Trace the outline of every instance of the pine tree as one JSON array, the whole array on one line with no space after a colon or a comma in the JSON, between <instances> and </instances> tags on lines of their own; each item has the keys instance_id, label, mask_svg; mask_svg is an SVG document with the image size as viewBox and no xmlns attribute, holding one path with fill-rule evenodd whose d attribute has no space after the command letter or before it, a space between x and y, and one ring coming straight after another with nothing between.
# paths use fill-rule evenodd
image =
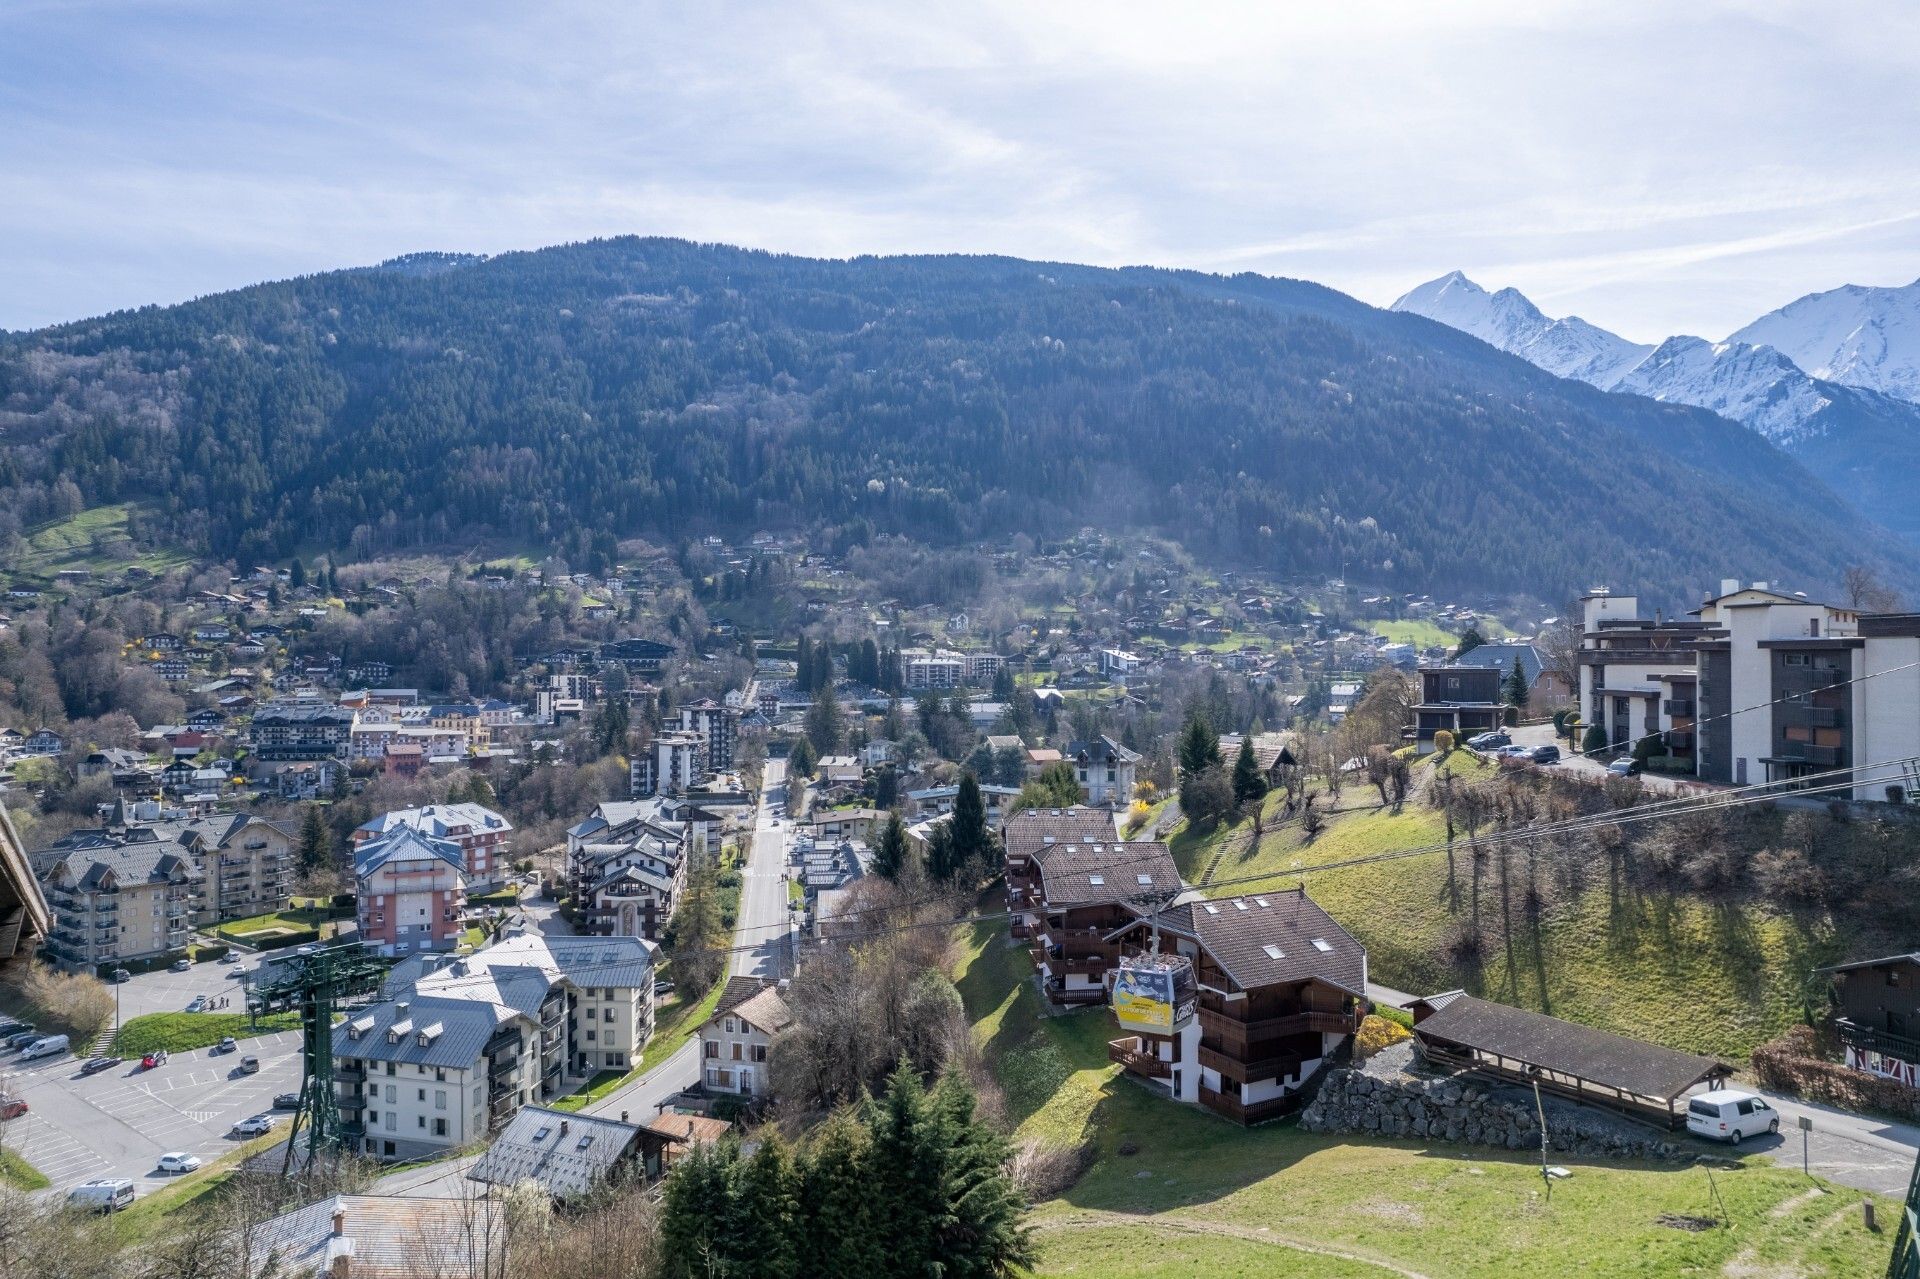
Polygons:
<instances>
[{"instance_id":1,"label":"pine tree","mask_svg":"<svg viewBox=\"0 0 1920 1279\"><path fill-rule=\"evenodd\" d=\"M318 805L308 804L305 809L299 844L299 862L303 871L314 872L327 868L330 860L330 835Z\"/></svg>"},{"instance_id":2,"label":"pine tree","mask_svg":"<svg viewBox=\"0 0 1920 1279\"><path fill-rule=\"evenodd\" d=\"M960 860L957 856L952 821L935 822L926 832L926 863L928 874L937 882L944 883L952 879L960 867Z\"/></svg>"},{"instance_id":3,"label":"pine tree","mask_svg":"<svg viewBox=\"0 0 1920 1279\"><path fill-rule=\"evenodd\" d=\"M1184 777L1193 777L1222 762L1217 735L1203 715L1195 714L1188 721L1180 743L1179 754L1181 771Z\"/></svg>"},{"instance_id":4,"label":"pine tree","mask_svg":"<svg viewBox=\"0 0 1920 1279\"><path fill-rule=\"evenodd\" d=\"M1453 656L1456 660L1460 657L1474 649L1485 645L1487 641L1478 631L1476 627L1470 625L1461 637L1454 651Z\"/></svg>"},{"instance_id":5,"label":"pine tree","mask_svg":"<svg viewBox=\"0 0 1920 1279\"><path fill-rule=\"evenodd\" d=\"M1012 666L1003 662L995 675L992 687L993 696L996 701L1011 704L1018 690Z\"/></svg>"},{"instance_id":6,"label":"pine tree","mask_svg":"<svg viewBox=\"0 0 1920 1279\"><path fill-rule=\"evenodd\" d=\"M841 744L845 732L844 716L837 698L829 686L816 696L806 715L804 731L819 755L833 754Z\"/></svg>"},{"instance_id":7,"label":"pine tree","mask_svg":"<svg viewBox=\"0 0 1920 1279\"><path fill-rule=\"evenodd\" d=\"M890 764L879 769L876 774L874 788L874 805L876 809L891 810L899 801L899 777L896 769Z\"/></svg>"},{"instance_id":8,"label":"pine tree","mask_svg":"<svg viewBox=\"0 0 1920 1279\"><path fill-rule=\"evenodd\" d=\"M1034 1263L1036 1259L1029 1231L1021 1224L1026 1205L1020 1191L1006 1171L1013 1152L1011 1144L997 1130L977 1119L975 1095L957 1072L943 1076L931 1097L944 1145L942 1182L949 1210L940 1241L947 1264L943 1273L955 1279L1000 1279Z\"/></svg>"},{"instance_id":9,"label":"pine tree","mask_svg":"<svg viewBox=\"0 0 1920 1279\"><path fill-rule=\"evenodd\" d=\"M811 777L817 766L817 754L810 740L803 736L793 743L788 756L788 772L791 777Z\"/></svg>"},{"instance_id":10,"label":"pine tree","mask_svg":"<svg viewBox=\"0 0 1920 1279\"><path fill-rule=\"evenodd\" d=\"M1267 790L1267 784L1259 769L1250 741L1243 738L1232 773L1232 787L1235 803L1242 808L1260 802Z\"/></svg>"},{"instance_id":11,"label":"pine tree","mask_svg":"<svg viewBox=\"0 0 1920 1279\"><path fill-rule=\"evenodd\" d=\"M974 876L985 872L992 861L994 838L987 821L984 799L978 779L969 771L960 779L950 822L953 844L953 872Z\"/></svg>"},{"instance_id":12,"label":"pine tree","mask_svg":"<svg viewBox=\"0 0 1920 1279\"><path fill-rule=\"evenodd\" d=\"M1504 696L1507 702L1516 708L1524 710L1529 702L1529 687L1520 658L1516 654L1512 668L1505 682Z\"/></svg>"},{"instance_id":13,"label":"pine tree","mask_svg":"<svg viewBox=\"0 0 1920 1279\"><path fill-rule=\"evenodd\" d=\"M891 813L874 850L872 868L875 873L889 880L896 880L906 864L910 854L905 825L898 813Z\"/></svg>"},{"instance_id":14,"label":"pine tree","mask_svg":"<svg viewBox=\"0 0 1920 1279\"><path fill-rule=\"evenodd\" d=\"M709 1279L724 1258L720 1229L731 1210L730 1193L731 1170L738 1162L738 1144L728 1141L718 1145L694 1147L676 1163L666 1183L660 1224L663 1274L670 1279Z\"/></svg>"},{"instance_id":15,"label":"pine tree","mask_svg":"<svg viewBox=\"0 0 1920 1279\"><path fill-rule=\"evenodd\" d=\"M856 1276L889 1274L882 1199L869 1176L867 1164L871 1147L869 1134L851 1113L842 1110L830 1118L815 1132L810 1152L800 1160L796 1171L799 1202L805 1207L799 1214L798 1273L807 1276Z\"/></svg>"},{"instance_id":16,"label":"pine tree","mask_svg":"<svg viewBox=\"0 0 1920 1279\"><path fill-rule=\"evenodd\" d=\"M812 647L810 639L803 634L797 640L797 649L795 683L796 687L803 692L811 690L813 686Z\"/></svg>"},{"instance_id":17,"label":"pine tree","mask_svg":"<svg viewBox=\"0 0 1920 1279\"><path fill-rule=\"evenodd\" d=\"M771 1128L761 1130L758 1148L751 1157L735 1163L731 1169L727 1215L722 1227L723 1250L730 1263L723 1273L762 1277L766 1279L792 1279L796 1274L799 1227L795 1176L787 1146Z\"/></svg>"}]
</instances>

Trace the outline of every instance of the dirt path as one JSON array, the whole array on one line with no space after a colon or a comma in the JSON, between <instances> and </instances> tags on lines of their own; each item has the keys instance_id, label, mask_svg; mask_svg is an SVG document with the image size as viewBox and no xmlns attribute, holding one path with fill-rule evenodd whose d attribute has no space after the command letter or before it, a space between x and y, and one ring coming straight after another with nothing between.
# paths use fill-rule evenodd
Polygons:
<instances>
[{"instance_id":1,"label":"dirt path","mask_svg":"<svg viewBox=\"0 0 1920 1279\"><path fill-rule=\"evenodd\" d=\"M1095 1210L1075 1210L1069 1213L1043 1218L1033 1223L1035 1231L1097 1229L1117 1227L1146 1227L1170 1232L1228 1237L1376 1267L1407 1279L1430 1279L1427 1275L1380 1256L1347 1251L1280 1235L1269 1228L1242 1226L1229 1223L1164 1214L1145 1216Z\"/></svg>"}]
</instances>

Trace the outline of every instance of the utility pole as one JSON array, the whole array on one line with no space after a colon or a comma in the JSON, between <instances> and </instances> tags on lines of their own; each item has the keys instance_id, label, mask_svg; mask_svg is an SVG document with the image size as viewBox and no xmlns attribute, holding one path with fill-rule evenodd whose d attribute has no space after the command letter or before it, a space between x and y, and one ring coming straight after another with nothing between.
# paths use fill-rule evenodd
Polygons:
<instances>
[{"instance_id":1,"label":"utility pole","mask_svg":"<svg viewBox=\"0 0 1920 1279\"><path fill-rule=\"evenodd\" d=\"M352 1134L345 1132L334 1093L334 1067L331 1043L335 1005L365 1000L375 993L388 965L356 943L338 944L286 963L287 972L279 977L262 975L249 998L249 1011L282 997L298 1005L301 1017L302 1047L302 1078L297 1105L289 1131L282 1175L291 1168L295 1143L305 1120L309 1162L324 1153L345 1148Z\"/></svg>"}]
</instances>

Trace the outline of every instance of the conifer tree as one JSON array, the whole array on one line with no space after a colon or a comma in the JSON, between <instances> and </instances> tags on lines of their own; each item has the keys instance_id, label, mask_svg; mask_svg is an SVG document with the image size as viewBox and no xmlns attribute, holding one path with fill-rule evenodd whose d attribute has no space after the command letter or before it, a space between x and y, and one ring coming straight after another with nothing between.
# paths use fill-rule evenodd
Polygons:
<instances>
[{"instance_id":1,"label":"conifer tree","mask_svg":"<svg viewBox=\"0 0 1920 1279\"><path fill-rule=\"evenodd\" d=\"M978 779L969 771L959 781L951 822L953 847L953 873L980 874L989 866L993 855L994 837L987 821L984 799Z\"/></svg>"},{"instance_id":2,"label":"conifer tree","mask_svg":"<svg viewBox=\"0 0 1920 1279\"><path fill-rule=\"evenodd\" d=\"M850 1112L842 1111L827 1120L814 1134L810 1152L798 1161L796 1173L800 1203L797 1272L805 1276L857 1276L889 1273L882 1201L868 1177L867 1163L871 1146L868 1132Z\"/></svg>"},{"instance_id":3,"label":"conifer tree","mask_svg":"<svg viewBox=\"0 0 1920 1279\"><path fill-rule=\"evenodd\" d=\"M897 879L906 864L910 852L904 823L897 812L891 814L875 846L872 864L873 872L890 880Z\"/></svg>"},{"instance_id":4,"label":"conifer tree","mask_svg":"<svg viewBox=\"0 0 1920 1279\"><path fill-rule=\"evenodd\" d=\"M318 805L308 804L305 809L299 844L299 862L303 871L312 872L326 868L330 855L330 835Z\"/></svg>"},{"instance_id":5,"label":"conifer tree","mask_svg":"<svg viewBox=\"0 0 1920 1279\"><path fill-rule=\"evenodd\" d=\"M1242 807L1259 802L1265 795L1267 788L1266 782L1260 771L1249 739L1243 738L1232 773L1232 789L1236 805Z\"/></svg>"},{"instance_id":6,"label":"conifer tree","mask_svg":"<svg viewBox=\"0 0 1920 1279\"><path fill-rule=\"evenodd\" d=\"M787 1146L772 1129L762 1129L754 1155L734 1162L729 1177L728 1212L722 1232L723 1250L730 1263L722 1273L769 1279L795 1279L799 1232L795 1178Z\"/></svg>"},{"instance_id":7,"label":"conifer tree","mask_svg":"<svg viewBox=\"0 0 1920 1279\"><path fill-rule=\"evenodd\" d=\"M1217 735L1203 715L1196 714L1189 718L1180 743L1179 757L1183 777L1193 777L1222 762Z\"/></svg>"}]
</instances>

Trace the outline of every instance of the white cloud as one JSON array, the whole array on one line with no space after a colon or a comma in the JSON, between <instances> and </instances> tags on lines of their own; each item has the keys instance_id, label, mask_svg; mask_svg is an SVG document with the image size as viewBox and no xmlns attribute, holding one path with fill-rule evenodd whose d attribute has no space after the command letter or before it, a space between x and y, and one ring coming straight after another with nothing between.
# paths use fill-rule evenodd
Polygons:
<instances>
[{"instance_id":1,"label":"white cloud","mask_svg":"<svg viewBox=\"0 0 1920 1279\"><path fill-rule=\"evenodd\" d=\"M616 233L666 233L808 253L963 251L1273 272L1317 279L1377 303L1453 266L1643 339L1678 330L1720 334L1801 291L1920 275L1920 165L1906 139L1920 135L1920 37L1894 0L1834 10L1802 3L1373 3L1369 5L1081 3L906 6L846 0L814 4L454 3L272 6L203 2L39 4L0 11L0 280L0 324L24 326L429 247L489 251Z\"/></svg>"}]
</instances>

